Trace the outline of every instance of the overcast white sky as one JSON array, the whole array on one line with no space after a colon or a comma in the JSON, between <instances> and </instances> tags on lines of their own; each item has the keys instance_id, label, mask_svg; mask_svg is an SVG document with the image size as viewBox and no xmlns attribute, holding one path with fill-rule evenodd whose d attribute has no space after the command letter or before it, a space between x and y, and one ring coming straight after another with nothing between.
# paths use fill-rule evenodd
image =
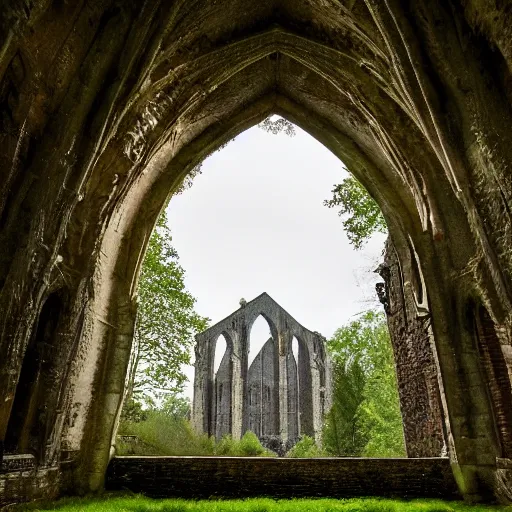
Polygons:
<instances>
[{"instance_id":1,"label":"overcast white sky","mask_svg":"<svg viewBox=\"0 0 512 512\"><path fill-rule=\"evenodd\" d=\"M340 182L346 174L340 161L320 143L297 127L295 138L284 134L272 135L256 126L240 135L225 148L215 153L204 162L201 175L197 176L191 189L171 200L168 213L174 244L186 273L185 285L197 300L196 312L210 318L212 326L238 308L241 297L248 301L265 291L309 330L318 331L328 338L354 315L376 304L374 286L381 279L371 271L379 264L385 236L377 234L363 250L357 251L349 244L336 211L323 206L324 199L330 198L333 185ZM268 328L261 318L252 330L251 360L268 337ZM185 395L192 397L192 382L190 382ZM189 377L193 381L193 372L188 370Z\"/></svg>"}]
</instances>

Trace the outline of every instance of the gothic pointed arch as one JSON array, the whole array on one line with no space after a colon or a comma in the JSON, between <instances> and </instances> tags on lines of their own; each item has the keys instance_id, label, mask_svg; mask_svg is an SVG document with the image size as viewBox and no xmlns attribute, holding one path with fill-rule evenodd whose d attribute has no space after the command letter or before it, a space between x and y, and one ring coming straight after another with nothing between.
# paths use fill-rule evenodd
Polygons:
<instances>
[{"instance_id":1,"label":"gothic pointed arch","mask_svg":"<svg viewBox=\"0 0 512 512\"><path fill-rule=\"evenodd\" d=\"M50 284L65 283L68 290L55 345L72 355L55 388L62 391L56 419L51 421L53 438L67 448L62 453L74 461L65 480L82 492L101 490L111 450L114 427L119 414L137 307L136 295L137 275L149 236L161 208L189 170L222 143L274 112L288 117L331 149L364 185L383 210L400 261L408 258L407 241L410 237L425 284L433 352L439 367L440 394L449 436L450 458L466 497L496 494L506 468L497 468L499 436L477 345L470 343L460 312L467 306L467 290L474 289L496 325L503 346L510 346L512 295L510 238L511 80L510 9L502 2L422 0L403 2L368 0L314 3L303 0L166 2L157 0L116 3L93 0L85 5L67 2L8 3L0 14L0 26L6 28L0 59L1 150L0 217L0 387L8 398L0 402L0 442L5 438L11 418L25 349L37 331L35 323ZM233 373L240 377L245 370L239 342L233 338ZM242 421L237 411L232 421L240 434ZM53 464L45 454L43 463Z\"/></svg>"}]
</instances>

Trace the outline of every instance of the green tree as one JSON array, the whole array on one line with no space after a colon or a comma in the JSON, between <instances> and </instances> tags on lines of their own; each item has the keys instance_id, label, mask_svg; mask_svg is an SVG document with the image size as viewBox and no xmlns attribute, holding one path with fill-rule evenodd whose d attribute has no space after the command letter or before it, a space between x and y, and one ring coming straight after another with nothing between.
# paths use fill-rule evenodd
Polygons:
<instances>
[{"instance_id":1,"label":"green tree","mask_svg":"<svg viewBox=\"0 0 512 512\"><path fill-rule=\"evenodd\" d=\"M365 385L364 392L365 397L359 408L358 415L358 421L362 431L368 433L368 441L364 450L364 455L370 457L400 457L405 456L405 449L402 420L400 410L393 353L389 339L389 334L383 318L381 325L377 326L377 342L370 352L371 356L374 361L371 372Z\"/></svg>"},{"instance_id":2,"label":"green tree","mask_svg":"<svg viewBox=\"0 0 512 512\"><path fill-rule=\"evenodd\" d=\"M323 435L325 449L333 455L404 456L405 452L392 348L384 314L373 311L367 311L356 320L336 331L332 339L328 341L328 347L333 363L333 406L326 418Z\"/></svg>"},{"instance_id":3,"label":"green tree","mask_svg":"<svg viewBox=\"0 0 512 512\"><path fill-rule=\"evenodd\" d=\"M374 233L378 232L387 233L387 226L379 207L360 182L351 175L346 178L332 190L332 199L324 201L324 205L330 208L339 207L338 215L344 216L343 225L350 243L357 249L362 248L367 241Z\"/></svg>"},{"instance_id":4,"label":"green tree","mask_svg":"<svg viewBox=\"0 0 512 512\"><path fill-rule=\"evenodd\" d=\"M190 363L190 349L193 343L195 334L205 329L209 320L200 316L194 310L195 299L185 288L184 280L185 270L179 265L177 252L171 244L172 239L164 211L158 220L157 225L151 237L139 280L138 293L139 303L127 387L127 404L130 400L141 401L148 406L154 406L155 401L168 395L181 392L186 381L186 377L182 369L183 365Z\"/></svg>"},{"instance_id":5,"label":"green tree","mask_svg":"<svg viewBox=\"0 0 512 512\"><path fill-rule=\"evenodd\" d=\"M121 418L121 424L128 422L140 422L146 420L148 411L143 409L142 404L138 401L137 401L132 398L128 398L130 399L125 400L123 406ZM122 427L120 430L122 431Z\"/></svg>"},{"instance_id":6,"label":"green tree","mask_svg":"<svg viewBox=\"0 0 512 512\"><path fill-rule=\"evenodd\" d=\"M191 405L188 399L175 393L170 393L164 398L162 406L158 409L168 416L178 419L188 420L190 416L191 410Z\"/></svg>"},{"instance_id":7,"label":"green tree","mask_svg":"<svg viewBox=\"0 0 512 512\"><path fill-rule=\"evenodd\" d=\"M358 410L364 399L364 389L366 380L364 372L358 359L341 357L333 363L333 405L326 417L323 432L323 446L329 454L337 456L361 456L368 441L367 431L361 429L358 420Z\"/></svg>"},{"instance_id":8,"label":"green tree","mask_svg":"<svg viewBox=\"0 0 512 512\"><path fill-rule=\"evenodd\" d=\"M284 118L277 116L270 116L260 123L259 123L258 127L272 134L276 135L284 132L287 136L292 137L296 134L295 130L295 126L289 121Z\"/></svg>"}]
</instances>

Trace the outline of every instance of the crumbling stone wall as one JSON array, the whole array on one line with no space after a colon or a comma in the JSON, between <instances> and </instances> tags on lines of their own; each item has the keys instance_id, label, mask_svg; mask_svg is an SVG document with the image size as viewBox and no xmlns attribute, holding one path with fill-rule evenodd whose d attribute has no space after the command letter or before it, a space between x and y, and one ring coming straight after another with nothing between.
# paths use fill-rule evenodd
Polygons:
<instances>
[{"instance_id":1,"label":"crumbling stone wall","mask_svg":"<svg viewBox=\"0 0 512 512\"><path fill-rule=\"evenodd\" d=\"M267 294L263 293L248 303L241 301L241 308L205 331L196 336L194 395L192 414L192 421L197 430L219 438L228 433L239 439L247 430L251 430L265 441L278 436L282 444L293 443L302 434L310 435L320 442L324 417L331 405L331 386L330 363L322 336L303 327ZM251 327L260 314L267 320L272 336L265 344L249 368L248 361ZM221 334L226 339L227 347L216 375L213 371L216 343ZM298 340L298 364L292 350L292 341L294 337Z\"/></svg>"},{"instance_id":2,"label":"crumbling stone wall","mask_svg":"<svg viewBox=\"0 0 512 512\"><path fill-rule=\"evenodd\" d=\"M62 467L61 481L74 493L101 490L121 407L137 305L137 276L149 236L163 205L190 169L221 144L273 113L283 115L309 132L339 157L374 197L384 213L400 263L416 253L425 284L451 463L462 493L473 500L505 495L512 471L508 462L510 430L507 374L511 371L512 293L511 211L512 111L512 13L507 3L478 0L351 0L312 2L308 0L199 0L170 2L162 0L59 2L55 0L5 0L0 11L0 394L0 454L5 442L34 451L39 468ZM41 324L49 327L41 372L43 386L33 386L21 376ZM31 397L23 418L12 418L14 404L29 387ZM477 317L485 318L479 334ZM241 371L235 359L232 372Z\"/></svg>"},{"instance_id":3,"label":"crumbling stone wall","mask_svg":"<svg viewBox=\"0 0 512 512\"><path fill-rule=\"evenodd\" d=\"M29 454L21 455L8 455L4 456L0 469L0 509L29 499L48 500L56 499L58 497L61 480L61 472L59 467L57 466L47 468L38 466L34 456Z\"/></svg>"},{"instance_id":4,"label":"crumbling stone wall","mask_svg":"<svg viewBox=\"0 0 512 512\"><path fill-rule=\"evenodd\" d=\"M409 457L437 457L446 455L447 451L443 413L438 374L430 315L427 307L423 280L417 267L411 264L412 253L401 267L392 239L387 239L384 255L384 261L377 270L384 279L384 287L377 285L380 300L383 304L387 317L395 363L406 450Z\"/></svg>"}]
</instances>

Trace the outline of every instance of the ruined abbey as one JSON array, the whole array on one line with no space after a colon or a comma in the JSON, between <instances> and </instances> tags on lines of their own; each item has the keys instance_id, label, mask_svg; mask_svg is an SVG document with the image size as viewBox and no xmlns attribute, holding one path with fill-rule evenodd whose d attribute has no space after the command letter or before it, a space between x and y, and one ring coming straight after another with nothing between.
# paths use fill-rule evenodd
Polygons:
<instances>
[{"instance_id":1,"label":"ruined abbey","mask_svg":"<svg viewBox=\"0 0 512 512\"><path fill-rule=\"evenodd\" d=\"M319 140L346 165L379 204L389 228L388 252L380 271L386 284L378 288L392 331L408 453L446 455L460 494L470 500L512 500L512 131L512 5L509 0L103 0L63 2L55 0L3 0L0 12L0 472L0 503L102 490L114 450L114 435L121 408L137 308L137 278L148 240L162 206L192 168L226 141L274 113L285 117ZM231 428L243 429L244 415L232 409ZM280 399L279 430L289 428ZM206 409L195 418L211 429ZM315 430L314 409L308 427ZM280 372L289 372L282 358Z\"/></svg>"},{"instance_id":2,"label":"ruined abbey","mask_svg":"<svg viewBox=\"0 0 512 512\"><path fill-rule=\"evenodd\" d=\"M329 361L322 336L303 327L267 294L263 293L250 302L241 301L240 309L205 331L196 336L194 398L192 415L195 428L219 439L227 433L238 439L248 430L254 432L264 443L276 438L283 442L293 444L304 433L319 441L324 418L330 407L331 378ZM248 365L251 326L261 314L269 324L271 336L252 362ZM227 342L226 350L215 375L214 368L215 347L220 336L224 336ZM298 355L297 360L292 350L292 341L295 336L298 342Z\"/></svg>"}]
</instances>

